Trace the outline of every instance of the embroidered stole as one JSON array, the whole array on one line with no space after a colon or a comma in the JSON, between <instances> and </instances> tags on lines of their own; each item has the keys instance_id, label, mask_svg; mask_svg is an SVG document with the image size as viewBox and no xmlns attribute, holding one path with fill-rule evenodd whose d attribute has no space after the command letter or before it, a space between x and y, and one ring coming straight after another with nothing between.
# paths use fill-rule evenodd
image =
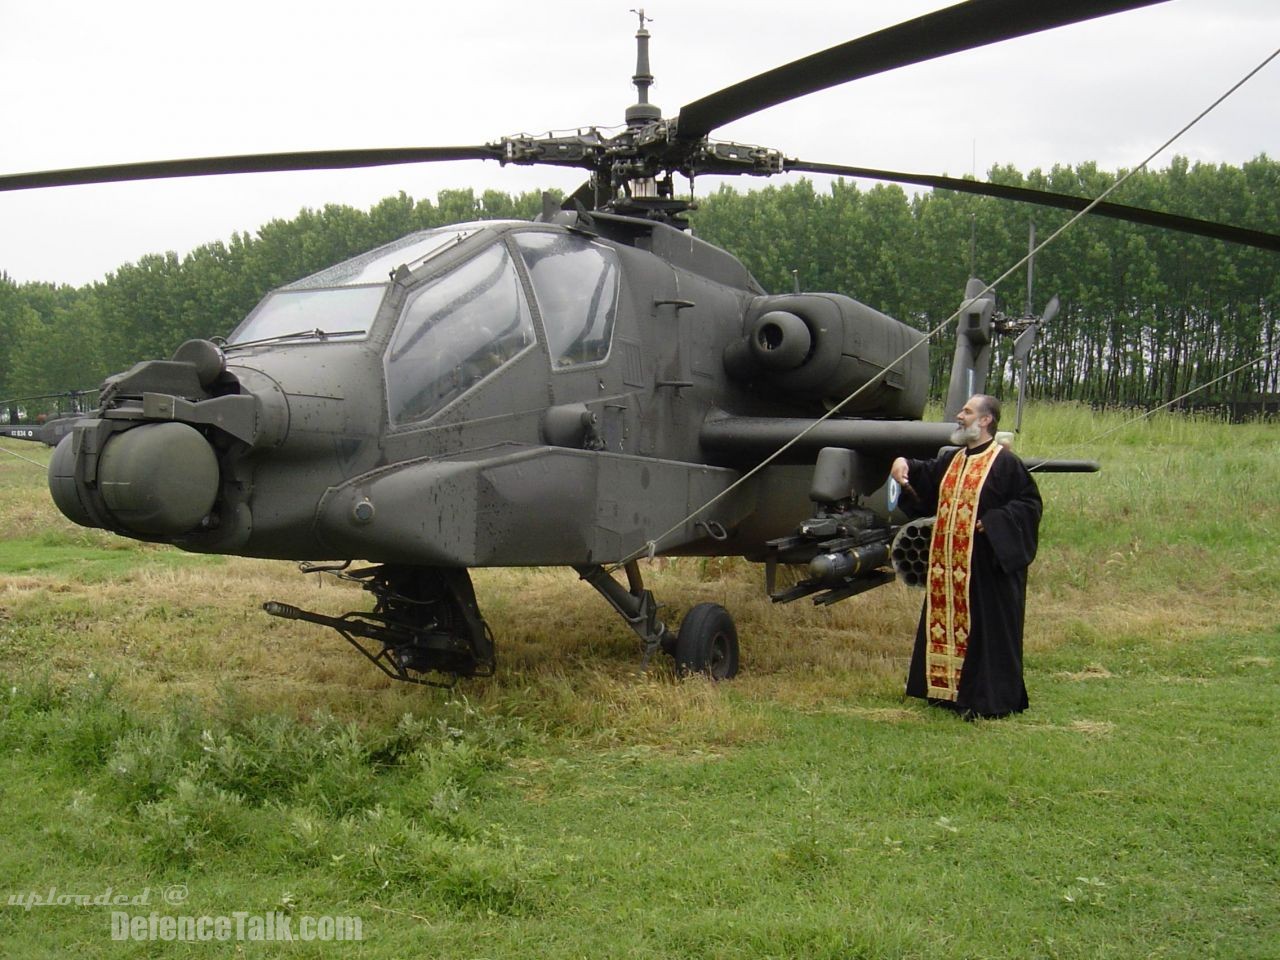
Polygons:
<instances>
[{"instance_id":1,"label":"embroidered stole","mask_svg":"<svg viewBox=\"0 0 1280 960\"><path fill-rule=\"evenodd\" d=\"M937 514L932 533L926 615L926 670L927 696L956 702L970 632L969 581L978 499L992 465L1001 448L1000 444L994 443L979 455L969 456L962 451L953 458L941 482Z\"/></svg>"}]
</instances>

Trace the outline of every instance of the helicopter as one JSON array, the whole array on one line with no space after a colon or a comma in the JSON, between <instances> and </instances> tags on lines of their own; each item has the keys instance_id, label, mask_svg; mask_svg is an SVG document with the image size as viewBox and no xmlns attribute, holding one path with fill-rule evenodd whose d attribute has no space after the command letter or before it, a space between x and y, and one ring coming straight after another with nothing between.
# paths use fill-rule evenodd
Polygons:
<instances>
[{"instance_id":1,"label":"helicopter","mask_svg":"<svg viewBox=\"0 0 1280 960\"><path fill-rule=\"evenodd\" d=\"M567 566L593 587L638 635L647 661L660 650L681 670L728 680L739 671L739 642L730 612L713 603L697 604L672 630L644 582L637 560L647 556L742 556L765 564L767 590L776 601L836 602L909 575L913 560L888 470L894 455L931 456L950 440L952 414L986 383L997 337L1015 336L1020 360L1050 315L1003 318L981 280L966 287L943 423L923 421L930 377L923 333L839 292L767 293L734 256L690 234L673 176L817 173L869 177L1083 211L1089 199L965 179L878 170L791 158L778 150L710 139L715 128L774 104L894 68L1157 2L1118 0L1032 5L1016 0L969 0L768 71L683 106L672 120L650 101L649 31L639 10L635 97L618 134L588 126L566 135L510 136L479 145L198 158L0 176L0 190L207 175L480 159L581 169L588 179L561 202L548 199L535 221L484 221L420 231L271 291L225 339L187 341L168 360L146 360L102 383L97 410L76 420L50 460L49 487L56 506L74 522L191 551L288 560L359 583L374 596L373 609L331 617L271 600L266 613L333 628L389 677L422 684L493 674L496 639L482 616L468 570L488 566ZM1279 235L1104 202L1091 213L1277 250ZM775 572L783 564L808 566L807 579L779 590ZM1040 461L1040 470L1091 471L1089 461Z\"/></svg>"},{"instance_id":2,"label":"helicopter","mask_svg":"<svg viewBox=\"0 0 1280 960\"><path fill-rule=\"evenodd\" d=\"M70 432L72 425L92 407L96 407L96 391L84 389L74 389L65 391L37 395L0 401L0 437L37 442L55 448L62 438ZM46 409L50 401L54 401L53 407L32 417L24 415L29 405L34 404Z\"/></svg>"}]
</instances>

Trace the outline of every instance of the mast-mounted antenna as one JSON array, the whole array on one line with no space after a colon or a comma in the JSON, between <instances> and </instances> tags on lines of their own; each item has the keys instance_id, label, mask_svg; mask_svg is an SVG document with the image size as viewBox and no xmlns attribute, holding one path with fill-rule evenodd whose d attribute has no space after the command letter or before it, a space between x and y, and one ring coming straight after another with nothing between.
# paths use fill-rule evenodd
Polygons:
<instances>
[{"instance_id":1,"label":"mast-mounted antenna","mask_svg":"<svg viewBox=\"0 0 1280 960\"><path fill-rule=\"evenodd\" d=\"M648 102L648 89L655 80L650 70L648 47L650 35L645 26L646 22L653 22L652 18L646 17L643 8L630 10L638 15L639 25L636 35L637 47L637 66L633 80L638 96L637 103L627 109L625 115L628 127L639 127L661 119L661 108Z\"/></svg>"}]
</instances>

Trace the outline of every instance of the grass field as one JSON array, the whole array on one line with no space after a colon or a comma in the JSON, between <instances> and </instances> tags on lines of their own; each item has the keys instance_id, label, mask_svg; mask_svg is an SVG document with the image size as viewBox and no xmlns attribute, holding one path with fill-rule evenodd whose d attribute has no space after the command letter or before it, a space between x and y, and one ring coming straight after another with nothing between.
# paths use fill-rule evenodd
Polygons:
<instances>
[{"instance_id":1,"label":"grass field","mask_svg":"<svg viewBox=\"0 0 1280 960\"><path fill-rule=\"evenodd\" d=\"M592 590L561 570L478 571L476 592L499 641L499 675L445 692L392 684L326 630L261 614L267 598L334 613L365 606L360 590L300 575L291 564L191 556L71 526L48 503L42 471L5 451L43 461L42 448L0 440L0 793L4 814L0 950L5 956L396 957L1273 958L1280 956L1280 708L1280 427L1157 416L1078 447L1125 418L1067 406L1031 410L1022 453L1100 458L1101 475L1041 477L1047 510L1029 596L1026 667L1032 710L1005 721L963 723L900 696L921 594L895 584L828 608L768 603L759 568L737 561L659 561L644 571L670 623L704 599L726 604L739 622L743 675L730 684L674 680L666 661L640 676L635 639ZM355 943L113 941L110 907L74 899L133 898L115 911L161 918L281 914L298 935L305 917L359 917L363 939Z\"/></svg>"}]
</instances>

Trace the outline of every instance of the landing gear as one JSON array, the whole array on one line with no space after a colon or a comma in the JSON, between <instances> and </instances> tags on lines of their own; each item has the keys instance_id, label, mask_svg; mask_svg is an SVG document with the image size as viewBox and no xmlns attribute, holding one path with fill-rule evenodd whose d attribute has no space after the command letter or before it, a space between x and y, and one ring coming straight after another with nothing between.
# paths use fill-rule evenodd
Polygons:
<instances>
[{"instance_id":1,"label":"landing gear","mask_svg":"<svg viewBox=\"0 0 1280 960\"><path fill-rule=\"evenodd\" d=\"M393 679L435 686L451 686L461 677L492 676L495 668L494 637L479 612L467 569L386 564L353 570L346 563L326 566L303 564L303 572L323 572L360 584L376 597L372 612L350 612L337 617L311 612L275 600L264 604L264 611L274 616L314 623L334 629L372 663ZM627 583L625 587L599 565L579 566L574 569L611 604L643 642L642 670L659 650L673 657L680 676L699 674L720 681L736 676L739 665L738 638L732 617L722 605L704 602L691 608L675 634L658 617L659 608L651 591L645 589L637 562L626 564Z\"/></svg>"},{"instance_id":2,"label":"landing gear","mask_svg":"<svg viewBox=\"0 0 1280 960\"><path fill-rule=\"evenodd\" d=\"M713 603L701 603L692 608L685 617L676 635L657 617L658 606L651 592L644 588L638 564L633 560L625 566L628 583L625 588L599 565L579 566L574 569L607 600L640 638L644 645L641 669L646 668L652 655L659 649L675 658L677 671L681 675L702 674L717 680L729 680L738 673L739 653L737 633L731 616L724 607Z\"/></svg>"},{"instance_id":3,"label":"landing gear","mask_svg":"<svg viewBox=\"0 0 1280 960\"><path fill-rule=\"evenodd\" d=\"M681 675L704 674L715 680L729 680L738 673L739 659L738 637L732 617L723 606L713 603L700 603L692 608L682 621L676 641L675 656L677 670Z\"/></svg>"},{"instance_id":4,"label":"landing gear","mask_svg":"<svg viewBox=\"0 0 1280 960\"><path fill-rule=\"evenodd\" d=\"M326 572L360 584L377 598L373 612L350 612L335 618L274 601L263 604L267 614L331 627L388 676L403 681L434 686L451 686L460 677L492 676L496 665L492 633L479 612L469 575L466 569L384 565L347 572L345 563L338 567L303 567L306 572Z\"/></svg>"},{"instance_id":5,"label":"landing gear","mask_svg":"<svg viewBox=\"0 0 1280 960\"><path fill-rule=\"evenodd\" d=\"M658 606L651 591L644 588L642 576L636 561L632 559L624 567L628 582L625 588L598 564L575 566L575 571L604 597L638 636L644 645L641 669L645 669L653 653L660 649L669 653L673 652L675 643L667 627L657 616Z\"/></svg>"}]
</instances>

